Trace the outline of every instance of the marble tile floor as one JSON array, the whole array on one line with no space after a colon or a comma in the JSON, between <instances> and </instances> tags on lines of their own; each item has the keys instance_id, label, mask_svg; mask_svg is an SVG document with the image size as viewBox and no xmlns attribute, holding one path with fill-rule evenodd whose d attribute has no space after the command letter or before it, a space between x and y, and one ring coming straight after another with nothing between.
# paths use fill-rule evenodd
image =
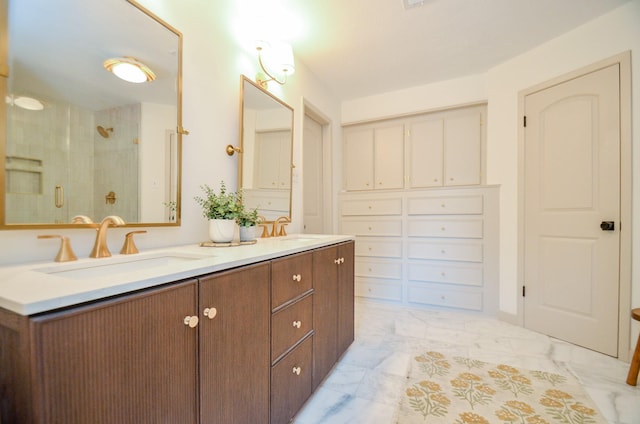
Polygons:
<instances>
[{"instance_id":1,"label":"marble tile floor","mask_svg":"<svg viewBox=\"0 0 640 424\"><path fill-rule=\"evenodd\" d=\"M628 363L484 315L452 311L417 309L374 302L356 298L356 334L355 341L329 375L294 419L294 424L395 424L396 409L402 395L412 352L422 348L460 356L467 356L493 363L503 363L517 367L569 374L577 378L610 424L640 424L640 386L634 387L626 385Z\"/></svg>"}]
</instances>

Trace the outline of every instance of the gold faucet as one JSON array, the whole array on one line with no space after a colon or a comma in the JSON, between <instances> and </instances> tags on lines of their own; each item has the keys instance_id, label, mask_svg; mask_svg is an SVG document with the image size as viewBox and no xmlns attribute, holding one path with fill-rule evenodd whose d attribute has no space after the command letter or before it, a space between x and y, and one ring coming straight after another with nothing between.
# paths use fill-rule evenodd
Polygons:
<instances>
[{"instance_id":1,"label":"gold faucet","mask_svg":"<svg viewBox=\"0 0 640 424\"><path fill-rule=\"evenodd\" d=\"M271 234L272 237L282 236L286 236L285 225L291 222L289 218L285 216L281 216L276 219L273 223ZM281 221L282 223L280 227L280 229L278 232L278 225Z\"/></svg>"},{"instance_id":2,"label":"gold faucet","mask_svg":"<svg viewBox=\"0 0 640 424\"><path fill-rule=\"evenodd\" d=\"M60 248L56 257L55 258L55 262L61 262L74 261L78 259L73 251L68 237L57 235L39 235L38 237L39 239L60 238L61 242Z\"/></svg>"},{"instance_id":3,"label":"gold faucet","mask_svg":"<svg viewBox=\"0 0 640 424\"><path fill-rule=\"evenodd\" d=\"M91 258L111 257L111 254L107 246L106 237L107 229L111 223L115 226L125 225L125 221L121 218L115 215L111 215L104 218L101 222L97 230L97 233L93 249L90 255Z\"/></svg>"},{"instance_id":4,"label":"gold faucet","mask_svg":"<svg viewBox=\"0 0 640 424\"><path fill-rule=\"evenodd\" d=\"M90 217L83 215L75 215L72 220L72 224L93 224L93 222Z\"/></svg>"}]
</instances>

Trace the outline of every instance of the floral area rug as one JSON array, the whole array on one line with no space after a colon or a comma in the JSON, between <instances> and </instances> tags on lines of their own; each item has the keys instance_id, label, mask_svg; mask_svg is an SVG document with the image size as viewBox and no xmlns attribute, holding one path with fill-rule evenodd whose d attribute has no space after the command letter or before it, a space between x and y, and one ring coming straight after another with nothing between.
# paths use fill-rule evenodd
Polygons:
<instances>
[{"instance_id":1,"label":"floral area rug","mask_svg":"<svg viewBox=\"0 0 640 424\"><path fill-rule=\"evenodd\" d=\"M448 357L441 353L430 351L414 356L396 422L400 424L427 423L468 424L550 424L554 423L575 424L606 424L607 422L597 410L590 398L574 378L542 371L519 369L506 365L494 364L463 357Z\"/></svg>"}]
</instances>

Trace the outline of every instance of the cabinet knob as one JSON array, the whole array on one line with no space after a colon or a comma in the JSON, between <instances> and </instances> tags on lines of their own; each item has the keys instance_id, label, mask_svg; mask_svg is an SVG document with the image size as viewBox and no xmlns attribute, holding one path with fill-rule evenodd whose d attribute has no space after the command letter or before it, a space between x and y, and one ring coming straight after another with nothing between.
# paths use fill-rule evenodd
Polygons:
<instances>
[{"instance_id":1,"label":"cabinet knob","mask_svg":"<svg viewBox=\"0 0 640 424\"><path fill-rule=\"evenodd\" d=\"M340 263L344 263L345 261L344 257L340 258Z\"/></svg>"},{"instance_id":2,"label":"cabinet knob","mask_svg":"<svg viewBox=\"0 0 640 424\"><path fill-rule=\"evenodd\" d=\"M195 328L198 324L199 320L197 316L186 316L183 321L184 325L188 326L191 328Z\"/></svg>"},{"instance_id":3,"label":"cabinet knob","mask_svg":"<svg viewBox=\"0 0 640 424\"><path fill-rule=\"evenodd\" d=\"M446 229L443 225L443 227L441 227L441 231L446 231Z\"/></svg>"},{"instance_id":4,"label":"cabinet knob","mask_svg":"<svg viewBox=\"0 0 640 424\"><path fill-rule=\"evenodd\" d=\"M340 264L340 258L338 258L334 260L335 265L336 264Z\"/></svg>"},{"instance_id":5,"label":"cabinet knob","mask_svg":"<svg viewBox=\"0 0 640 424\"><path fill-rule=\"evenodd\" d=\"M217 309L214 307L210 307L212 308L205 308L203 314L204 312L204 316L210 319L213 319L217 314Z\"/></svg>"},{"instance_id":6,"label":"cabinet knob","mask_svg":"<svg viewBox=\"0 0 640 424\"><path fill-rule=\"evenodd\" d=\"M300 327L301 329L301 321L297 320L295 321L293 321L292 326L299 329Z\"/></svg>"},{"instance_id":7,"label":"cabinet knob","mask_svg":"<svg viewBox=\"0 0 640 424\"><path fill-rule=\"evenodd\" d=\"M301 275L299 274L295 274L292 276L292 280L295 281L300 282L301 280Z\"/></svg>"},{"instance_id":8,"label":"cabinet knob","mask_svg":"<svg viewBox=\"0 0 640 424\"><path fill-rule=\"evenodd\" d=\"M292 372L293 374L300 375L301 371L301 367L295 366L297 367L293 367Z\"/></svg>"}]
</instances>

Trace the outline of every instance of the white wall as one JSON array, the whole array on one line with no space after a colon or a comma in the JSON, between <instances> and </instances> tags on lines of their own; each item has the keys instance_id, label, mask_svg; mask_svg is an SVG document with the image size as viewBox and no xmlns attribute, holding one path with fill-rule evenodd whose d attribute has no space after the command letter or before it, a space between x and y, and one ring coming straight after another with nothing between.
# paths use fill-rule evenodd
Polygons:
<instances>
[{"instance_id":1,"label":"white wall","mask_svg":"<svg viewBox=\"0 0 640 424\"><path fill-rule=\"evenodd\" d=\"M253 78L258 69L255 51L241 46L242 31L234 26L238 20L236 4L233 0L205 1L140 0L141 4L183 33L183 125L191 134L183 137L182 226L173 228L147 228L147 234L136 237L136 244L141 250L172 245L195 243L207 239L207 224L193 198L201 193L200 185L206 183L216 186L224 179L229 188L235 189L237 182L237 155L229 156L225 153L226 144L238 144L240 73ZM310 102L333 121L333 143L340 143L340 103L320 81L301 62L297 61L296 72L284 87L270 85L272 92L294 108L295 129L294 134L294 163L302 164L301 140L302 110L303 98ZM40 230L0 231L0 265L37 261L52 261L59 246L55 241L36 239L37 234L60 234L70 236L73 248L79 257L87 257L93 245L96 230L86 229ZM302 216L300 166L293 187L293 222L288 228L288 232L299 232ZM107 236L111 252L118 252L129 229L114 228Z\"/></svg>"},{"instance_id":2,"label":"white wall","mask_svg":"<svg viewBox=\"0 0 640 424\"><path fill-rule=\"evenodd\" d=\"M627 50L632 50L632 102L635 106L633 111L632 124L634 129L633 146L640 146L640 22L640 1L633 1L605 15L551 41L491 69L484 75L472 76L349 101L343 103L342 118L344 124L425 111L478 101L488 101L487 174L487 184L501 184L500 199L500 309L504 314L517 315L518 283L517 279L518 181L518 93L527 88L617 54ZM632 296L631 305L640 306L640 264L633 269ZM633 177L633 216L638 218L640 209L640 173L636 172ZM633 229L632 244L640 247L640 225L636 222ZM634 148L633 153L633 167L640 170L640 148ZM640 249L635 248L632 261L635 265L640 263Z\"/></svg>"}]
</instances>

